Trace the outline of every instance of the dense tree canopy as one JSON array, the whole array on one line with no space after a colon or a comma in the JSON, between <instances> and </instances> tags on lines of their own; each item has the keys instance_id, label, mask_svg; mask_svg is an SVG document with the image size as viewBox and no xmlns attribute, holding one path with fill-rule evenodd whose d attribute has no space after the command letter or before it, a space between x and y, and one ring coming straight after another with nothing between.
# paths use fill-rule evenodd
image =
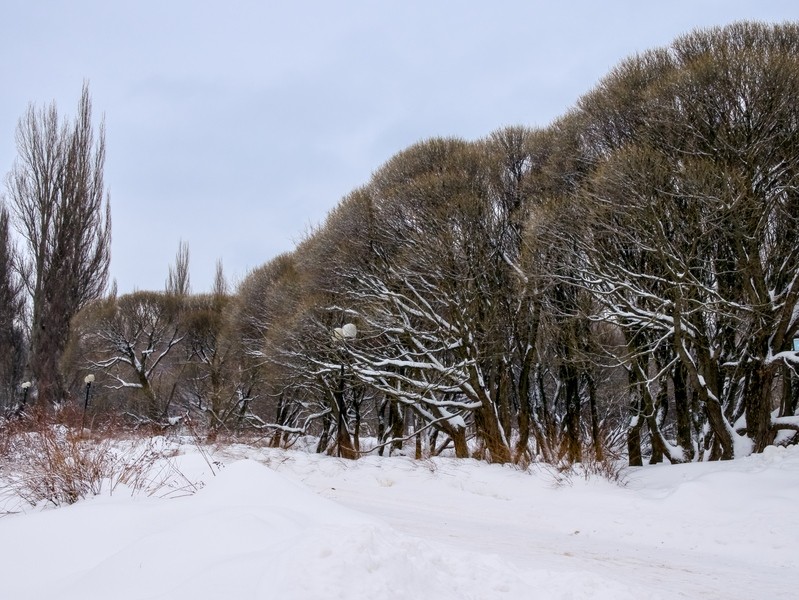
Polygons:
<instances>
[{"instance_id":1,"label":"dense tree canopy","mask_svg":"<svg viewBox=\"0 0 799 600\"><path fill-rule=\"evenodd\" d=\"M96 301L79 314L65 370L93 369L101 374L103 406L154 423L185 415L203 416L210 432L249 429L265 433L272 444L289 444L304 435L314 435L318 450L356 458L362 451L396 452L414 439L416 456L446 451L501 462L588 463L626 455L631 463L729 458L797 439L798 355L791 347L799 326L799 26L743 23L684 35L669 46L626 59L562 117L546 128L506 127L476 141L437 138L420 142L394 156L362 187L349 194L294 250L253 271L231 296L221 278L212 295L188 293L188 248L182 245L165 292L140 292ZM0 270L0 292L11 294L20 280Z\"/></svg>"}]
</instances>

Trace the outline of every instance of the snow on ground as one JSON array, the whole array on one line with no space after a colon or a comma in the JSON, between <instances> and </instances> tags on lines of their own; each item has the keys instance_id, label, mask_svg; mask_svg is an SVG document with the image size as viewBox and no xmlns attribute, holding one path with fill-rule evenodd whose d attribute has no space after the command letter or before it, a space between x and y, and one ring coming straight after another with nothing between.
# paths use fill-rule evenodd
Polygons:
<instances>
[{"instance_id":1,"label":"snow on ground","mask_svg":"<svg viewBox=\"0 0 799 600\"><path fill-rule=\"evenodd\" d=\"M785 599L799 597L799 448L770 448L765 454L731 462L648 467L628 471L626 488L599 479L562 481L552 472L534 467L527 471L469 460L365 457L355 463L313 454L235 446L217 450L212 458L224 466L211 468L199 451L188 446L178 461L185 478L206 483L196 494L175 498L131 496L122 490L58 509L32 509L0 518L0 598L9 600L348 599L615 599Z\"/></svg>"}]
</instances>

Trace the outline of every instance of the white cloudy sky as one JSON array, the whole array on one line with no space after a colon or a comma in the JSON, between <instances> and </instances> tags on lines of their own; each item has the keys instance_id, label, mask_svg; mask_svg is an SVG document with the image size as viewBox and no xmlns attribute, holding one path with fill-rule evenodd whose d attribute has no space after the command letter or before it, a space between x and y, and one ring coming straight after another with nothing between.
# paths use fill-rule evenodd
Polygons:
<instances>
[{"instance_id":1,"label":"white cloudy sky","mask_svg":"<svg viewBox=\"0 0 799 600\"><path fill-rule=\"evenodd\" d=\"M42 105L54 100L63 114L74 112L83 80L89 80L96 113L106 115L108 155L106 173L113 215L112 273L122 290L162 288L180 239L190 242L193 291L208 290L218 258L233 281L292 246L345 195L368 180L372 172L395 153L417 141L437 135L477 139L504 125L544 126L567 109L625 56L667 43L683 32L744 19L777 22L799 19L799 5L793 0L607 0L544 1L326 0L263 1L145 0L124 3L105 0L3 0L0 16L0 172L8 173L16 154L14 135L16 124L30 102Z\"/></svg>"}]
</instances>

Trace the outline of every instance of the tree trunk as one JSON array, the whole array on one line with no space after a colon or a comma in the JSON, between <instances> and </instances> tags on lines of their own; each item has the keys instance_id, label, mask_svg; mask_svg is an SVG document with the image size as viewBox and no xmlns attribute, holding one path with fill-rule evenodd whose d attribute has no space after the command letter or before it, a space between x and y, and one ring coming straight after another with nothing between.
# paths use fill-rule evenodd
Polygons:
<instances>
[{"instance_id":1,"label":"tree trunk","mask_svg":"<svg viewBox=\"0 0 799 600\"><path fill-rule=\"evenodd\" d=\"M381 396L379 401L377 414L378 418L377 425L378 455L382 457L384 453L385 446L383 445L386 441L386 435L387 431L386 422L386 409L388 404L388 400L385 396Z\"/></svg>"},{"instance_id":2,"label":"tree trunk","mask_svg":"<svg viewBox=\"0 0 799 600\"><path fill-rule=\"evenodd\" d=\"M754 445L753 451L757 453L761 452L768 446L773 443L774 435L772 428L771 409L771 393L774 374L773 369L760 365L754 369L745 393L745 409L747 428L747 434L752 440Z\"/></svg>"},{"instance_id":3,"label":"tree trunk","mask_svg":"<svg viewBox=\"0 0 799 600\"><path fill-rule=\"evenodd\" d=\"M633 420L628 430L627 438L628 460L630 466L643 466L641 447L641 431L643 420L639 417L633 417Z\"/></svg>"},{"instance_id":4,"label":"tree trunk","mask_svg":"<svg viewBox=\"0 0 799 600\"><path fill-rule=\"evenodd\" d=\"M578 463L582 461L581 419L580 410L579 382L575 367L569 364L563 364L560 370L561 380L564 386L565 400L565 419L564 442L567 458L570 463Z\"/></svg>"},{"instance_id":5,"label":"tree trunk","mask_svg":"<svg viewBox=\"0 0 799 600\"><path fill-rule=\"evenodd\" d=\"M390 454L394 451L401 451L403 443L402 439L405 429L405 419L403 418L402 411L396 400L390 400L390 410L389 415L390 431L393 441L392 441Z\"/></svg>"},{"instance_id":6,"label":"tree trunk","mask_svg":"<svg viewBox=\"0 0 799 600\"><path fill-rule=\"evenodd\" d=\"M337 418L337 433L336 437L337 445L337 455L342 458L354 459L357 455L353 447L346 420L346 407L344 397L344 381L343 366L339 378L339 384L337 388L334 392L334 405Z\"/></svg>"},{"instance_id":7,"label":"tree trunk","mask_svg":"<svg viewBox=\"0 0 799 600\"><path fill-rule=\"evenodd\" d=\"M584 376L586 383L588 393L591 422L591 427L593 442L593 446L596 460L601 462L604 458L599 422L596 399L596 386L593 376L589 373L585 373Z\"/></svg>"},{"instance_id":8,"label":"tree trunk","mask_svg":"<svg viewBox=\"0 0 799 600\"><path fill-rule=\"evenodd\" d=\"M686 380L685 368L679 361L673 369L672 380L674 392L674 398L676 417L676 424L677 428L676 435L677 443L682 447L686 461L690 461L694 459L695 455L692 434L692 425L691 421L692 413Z\"/></svg>"},{"instance_id":9,"label":"tree trunk","mask_svg":"<svg viewBox=\"0 0 799 600\"><path fill-rule=\"evenodd\" d=\"M465 428L454 428L449 434L450 438L453 442L456 458L469 458L469 453L466 437L466 432Z\"/></svg>"},{"instance_id":10,"label":"tree trunk","mask_svg":"<svg viewBox=\"0 0 799 600\"><path fill-rule=\"evenodd\" d=\"M520 372L517 390L519 408L518 411L518 439L515 450L513 459L517 464L529 450L529 444L531 424L530 390L531 380L530 376L532 357L532 350L530 347L524 357Z\"/></svg>"},{"instance_id":11,"label":"tree trunk","mask_svg":"<svg viewBox=\"0 0 799 600\"><path fill-rule=\"evenodd\" d=\"M633 397L630 404L630 423L627 433L627 439L628 461L630 466L643 466L641 446L641 428L643 424L641 391L637 384L636 368L633 366L628 372L629 390Z\"/></svg>"}]
</instances>

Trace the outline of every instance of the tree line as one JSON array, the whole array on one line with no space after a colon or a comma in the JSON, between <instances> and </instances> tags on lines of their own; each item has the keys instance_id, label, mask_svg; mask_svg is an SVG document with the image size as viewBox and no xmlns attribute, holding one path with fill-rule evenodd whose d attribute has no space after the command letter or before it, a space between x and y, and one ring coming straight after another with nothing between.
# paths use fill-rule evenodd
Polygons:
<instances>
[{"instance_id":1,"label":"tree line","mask_svg":"<svg viewBox=\"0 0 799 600\"><path fill-rule=\"evenodd\" d=\"M727 459L795 440L799 431L796 339L799 332L799 26L743 23L685 34L668 46L625 59L563 116L545 128L505 127L478 141L438 138L420 142L394 156L363 186L345 197L296 248L255 270L230 294L220 266L212 293L191 295L188 285L188 248L181 246L164 291L101 295L107 271L107 207L93 185L84 186L92 219L73 219L89 237L63 243L95 273L95 284L69 283L83 295L44 293L37 309L35 290L49 286L48 268L40 277L34 247L59 248L57 235L48 244L29 233L23 262L8 241L8 220L22 221L26 158L21 158L8 181L12 215L0 213L0 294L12 309L0 324L0 356L6 406L19 405L19 381L30 372L39 397L62 398L80 393L82 372L97 374L96 408L143 423L163 423L185 414L203 421L211 437L222 431L258 430L277 446L311 435L318 450L353 458L366 451L390 453L411 447L418 456L445 452L503 462L547 461L558 465L627 455L630 463ZM101 167L102 143L83 155L90 171ZM27 119L41 125L46 114L32 112ZM61 264L57 254L42 257L43 264Z\"/></svg>"}]
</instances>

